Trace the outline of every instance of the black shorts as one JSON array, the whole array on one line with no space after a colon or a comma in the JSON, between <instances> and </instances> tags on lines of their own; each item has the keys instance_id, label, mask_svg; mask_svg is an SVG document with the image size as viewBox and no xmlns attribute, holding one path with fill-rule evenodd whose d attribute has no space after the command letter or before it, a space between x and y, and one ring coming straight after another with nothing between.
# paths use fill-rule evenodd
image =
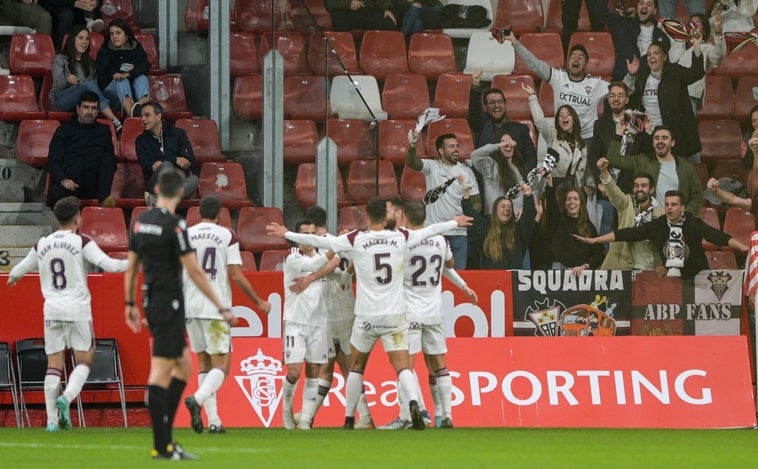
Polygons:
<instances>
[{"instance_id":1,"label":"black shorts","mask_svg":"<svg viewBox=\"0 0 758 469\"><path fill-rule=\"evenodd\" d=\"M185 321L183 292L179 291L174 293L168 292L149 293L144 297L149 299L145 303L145 311L149 326L154 339L152 356L173 359L180 358L187 345L185 335Z\"/></svg>"}]
</instances>

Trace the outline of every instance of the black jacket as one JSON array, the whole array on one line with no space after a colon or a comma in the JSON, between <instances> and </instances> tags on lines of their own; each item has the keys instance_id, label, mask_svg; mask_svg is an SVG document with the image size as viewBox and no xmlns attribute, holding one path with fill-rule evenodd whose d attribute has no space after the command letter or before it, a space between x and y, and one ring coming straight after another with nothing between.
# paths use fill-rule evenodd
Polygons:
<instances>
[{"instance_id":1,"label":"black jacket","mask_svg":"<svg viewBox=\"0 0 758 469\"><path fill-rule=\"evenodd\" d=\"M177 157L183 157L189 160L191 164L189 171L184 171L187 175L193 173L197 174L198 167L194 152L185 131L179 128L170 125L164 121L161 134L163 140L153 135L150 131L145 131L136 138L135 145L135 149L146 181L153 175L152 165L158 161L170 161L177 168L181 169L176 163Z\"/></svg>"},{"instance_id":2,"label":"black jacket","mask_svg":"<svg viewBox=\"0 0 758 469\"><path fill-rule=\"evenodd\" d=\"M102 91L112 82L114 73L120 72L121 65L125 63L132 64L134 68L129 72L131 80L141 75L146 75L150 72L151 65L148 60L146 52L138 41L132 40L122 49L114 49L110 41L103 47L99 50L96 62L98 85Z\"/></svg>"},{"instance_id":3,"label":"black jacket","mask_svg":"<svg viewBox=\"0 0 758 469\"><path fill-rule=\"evenodd\" d=\"M106 158L113 160L115 168L115 158L111 132L109 127L98 122L90 124L82 124L75 118L61 124L54 134L49 147L48 161L46 169L51 176L54 183L67 179L71 179L78 183L82 182L81 178L99 167L101 159Z\"/></svg>"},{"instance_id":4,"label":"black jacket","mask_svg":"<svg viewBox=\"0 0 758 469\"><path fill-rule=\"evenodd\" d=\"M589 149L588 156L588 165L591 170L596 183L600 183L600 172L597 166L597 160L602 157L607 157L608 152L608 148L616 133L616 124L612 117L603 117L594 122L592 143ZM647 153L649 154L653 152L652 139L650 135L643 131L634 136L634 140L630 147L626 151L625 155L632 155L640 153ZM625 193L631 193L634 175L629 171L620 171L617 183L618 187Z\"/></svg>"}]
</instances>

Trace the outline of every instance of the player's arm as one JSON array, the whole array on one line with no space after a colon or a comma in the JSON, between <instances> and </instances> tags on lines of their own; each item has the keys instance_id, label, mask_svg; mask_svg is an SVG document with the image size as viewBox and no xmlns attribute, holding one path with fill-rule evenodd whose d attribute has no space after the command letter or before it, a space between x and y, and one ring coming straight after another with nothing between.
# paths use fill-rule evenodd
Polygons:
<instances>
[{"instance_id":1,"label":"player's arm","mask_svg":"<svg viewBox=\"0 0 758 469\"><path fill-rule=\"evenodd\" d=\"M285 226L274 223L270 223L266 228L269 235L279 236L295 243L308 245L324 249L333 249L330 240L335 238L329 238L318 235L295 233L288 230Z\"/></svg>"},{"instance_id":2,"label":"player's arm","mask_svg":"<svg viewBox=\"0 0 758 469\"><path fill-rule=\"evenodd\" d=\"M205 273L199 265L194 251L190 251L180 256L180 260L189 277L203 294L212 301L227 322L232 323L234 318L230 307L223 304L214 291L207 278Z\"/></svg>"},{"instance_id":3,"label":"player's arm","mask_svg":"<svg viewBox=\"0 0 758 469\"><path fill-rule=\"evenodd\" d=\"M8 286L13 286L25 275L38 269L37 251L35 246L33 247L24 259L15 266L10 272L7 283Z\"/></svg>"},{"instance_id":4,"label":"player's arm","mask_svg":"<svg viewBox=\"0 0 758 469\"><path fill-rule=\"evenodd\" d=\"M260 311L267 313L269 313L271 308L270 303L259 296L243 273L240 265L228 265L227 267L229 276L240 289L256 304Z\"/></svg>"},{"instance_id":5,"label":"player's arm","mask_svg":"<svg viewBox=\"0 0 758 469\"><path fill-rule=\"evenodd\" d=\"M339 257L334 255L333 251L330 250L327 254L328 262L315 272L298 278L290 285L289 289L294 293L299 293L303 291L313 282L327 276L333 272L339 265L340 260ZM329 253L331 253L331 258L329 257Z\"/></svg>"},{"instance_id":6,"label":"player's arm","mask_svg":"<svg viewBox=\"0 0 758 469\"><path fill-rule=\"evenodd\" d=\"M443 270L443 275L465 293L468 297L472 304L477 304L478 298L476 292L469 287L464 280L460 276L455 269L449 268L446 265Z\"/></svg>"},{"instance_id":7,"label":"player's arm","mask_svg":"<svg viewBox=\"0 0 758 469\"><path fill-rule=\"evenodd\" d=\"M126 260L113 259L103 252L93 240L85 244L82 252L86 260L93 265L107 272L124 272L127 268L128 261Z\"/></svg>"},{"instance_id":8,"label":"player's arm","mask_svg":"<svg viewBox=\"0 0 758 469\"><path fill-rule=\"evenodd\" d=\"M140 262L140 256L134 251L130 250L128 254L126 272L124 277L125 299L125 320L128 327L135 333L140 332L142 324L139 312L136 305L136 278Z\"/></svg>"},{"instance_id":9,"label":"player's arm","mask_svg":"<svg viewBox=\"0 0 758 469\"><path fill-rule=\"evenodd\" d=\"M414 244L435 235L441 234L459 227L467 227L471 225L472 218L464 215L460 215L447 222L436 223L418 230L410 230L408 233L408 241L410 244Z\"/></svg>"}]
</instances>

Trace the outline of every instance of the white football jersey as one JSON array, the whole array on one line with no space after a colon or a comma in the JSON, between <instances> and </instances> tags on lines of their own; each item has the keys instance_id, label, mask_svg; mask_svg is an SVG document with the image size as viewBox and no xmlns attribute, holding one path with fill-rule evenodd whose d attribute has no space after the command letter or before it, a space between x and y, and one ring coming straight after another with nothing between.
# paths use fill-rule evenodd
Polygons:
<instances>
[{"instance_id":1,"label":"white football jersey","mask_svg":"<svg viewBox=\"0 0 758 469\"><path fill-rule=\"evenodd\" d=\"M425 177L427 191L437 187L443 187L451 178L464 177L464 184L472 185L469 194L474 195L479 194L479 189L474 172L470 167L462 163L447 166L438 159L422 159L422 172ZM463 213L461 203L463 196L463 186L456 180L448 186L436 201L426 205L426 225L447 221ZM461 235L465 236L467 232L466 228L460 228L456 227L447 234L452 235Z\"/></svg>"},{"instance_id":2,"label":"white football jersey","mask_svg":"<svg viewBox=\"0 0 758 469\"><path fill-rule=\"evenodd\" d=\"M211 222L202 222L187 229L190 245L195 249L198 263L204 272L214 291L224 305L232 305L231 287L228 275L228 265L242 265L239 243L235 233L227 228ZM189 277L185 271L183 275L183 287L185 299L185 315L189 318L214 319L223 320L223 316L212 301L205 296Z\"/></svg>"},{"instance_id":3,"label":"white football jersey","mask_svg":"<svg viewBox=\"0 0 758 469\"><path fill-rule=\"evenodd\" d=\"M296 279L318 271L328 263L325 253L315 249L314 256L309 256L301 252L299 248L292 248L284 263L284 310L283 317L284 321L305 325L327 327L327 313L323 293L327 281L326 277L313 281L302 293L294 293L290 291L290 287Z\"/></svg>"},{"instance_id":4,"label":"white football jersey","mask_svg":"<svg viewBox=\"0 0 758 469\"><path fill-rule=\"evenodd\" d=\"M100 249L92 239L69 230L59 230L39 240L24 259L11 270L10 277L19 278L30 272L38 271L42 293L44 298L44 320L72 321L91 320L91 296L87 282L87 262L109 272L125 272L128 261L112 259Z\"/></svg>"},{"instance_id":5,"label":"white football jersey","mask_svg":"<svg viewBox=\"0 0 758 469\"><path fill-rule=\"evenodd\" d=\"M552 68L549 84L553 87L554 101L554 108L556 112L560 106L566 104L571 106L577 113L581 126L581 135L584 140L593 136L594 123L598 118L597 108L599 104L608 94L609 82L593 76L588 75L581 81L572 81L565 70Z\"/></svg>"},{"instance_id":6,"label":"white football jersey","mask_svg":"<svg viewBox=\"0 0 758 469\"><path fill-rule=\"evenodd\" d=\"M418 319L423 320L425 325L442 324L441 300L442 284L441 279L445 262L453 257L446 239L440 235L436 235L412 245L408 245L405 256L404 288L406 301L406 311L408 320Z\"/></svg>"}]
</instances>

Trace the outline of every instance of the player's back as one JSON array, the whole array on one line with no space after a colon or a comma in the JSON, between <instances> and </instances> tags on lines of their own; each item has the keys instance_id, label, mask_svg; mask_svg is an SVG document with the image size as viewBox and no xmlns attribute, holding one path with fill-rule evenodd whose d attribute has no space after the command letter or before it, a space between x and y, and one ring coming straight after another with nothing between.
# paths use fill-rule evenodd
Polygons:
<instances>
[{"instance_id":1,"label":"player's back","mask_svg":"<svg viewBox=\"0 0 758 469\"><path fill-rule=\"evenodd\" d=\"M86 261L83 254L83 249L87 243L93 242L91 239L68 230L61 230L39 240L35 248L37 253L39 274L42 293L45 299L44 312L45 319L56 320L82 320L91 319L91 297L87 284L87 276Z\"/></svg>"},{"instance_id":2,"label":"player's back","mask_svg":"<svg viewBox=\"0 0 758 469\"><path fill-rule=\"evenodd\" d=\"M436 235L408 246L405 254L404 279L404 290L406 301L406 311L410 317L433 317L441 316L440 306L441 280L445 262L452 257L447 240L441 235Z\"/></svg>"},{"instance_id":3,"label":"player's back","mask_svg":"<svg viewBox=\"0 0 758 469\"><path fill-rule=\"evenodd\" d=\"M130 241L130 250L134 251L139 255L143 265L144 283L151 288L171 291L182 290L182 267L179 255L192 250L186 239L186 221L162 208L155 208L142 214L132 228L132 237Z\"/></svg>"}]
</instances>

